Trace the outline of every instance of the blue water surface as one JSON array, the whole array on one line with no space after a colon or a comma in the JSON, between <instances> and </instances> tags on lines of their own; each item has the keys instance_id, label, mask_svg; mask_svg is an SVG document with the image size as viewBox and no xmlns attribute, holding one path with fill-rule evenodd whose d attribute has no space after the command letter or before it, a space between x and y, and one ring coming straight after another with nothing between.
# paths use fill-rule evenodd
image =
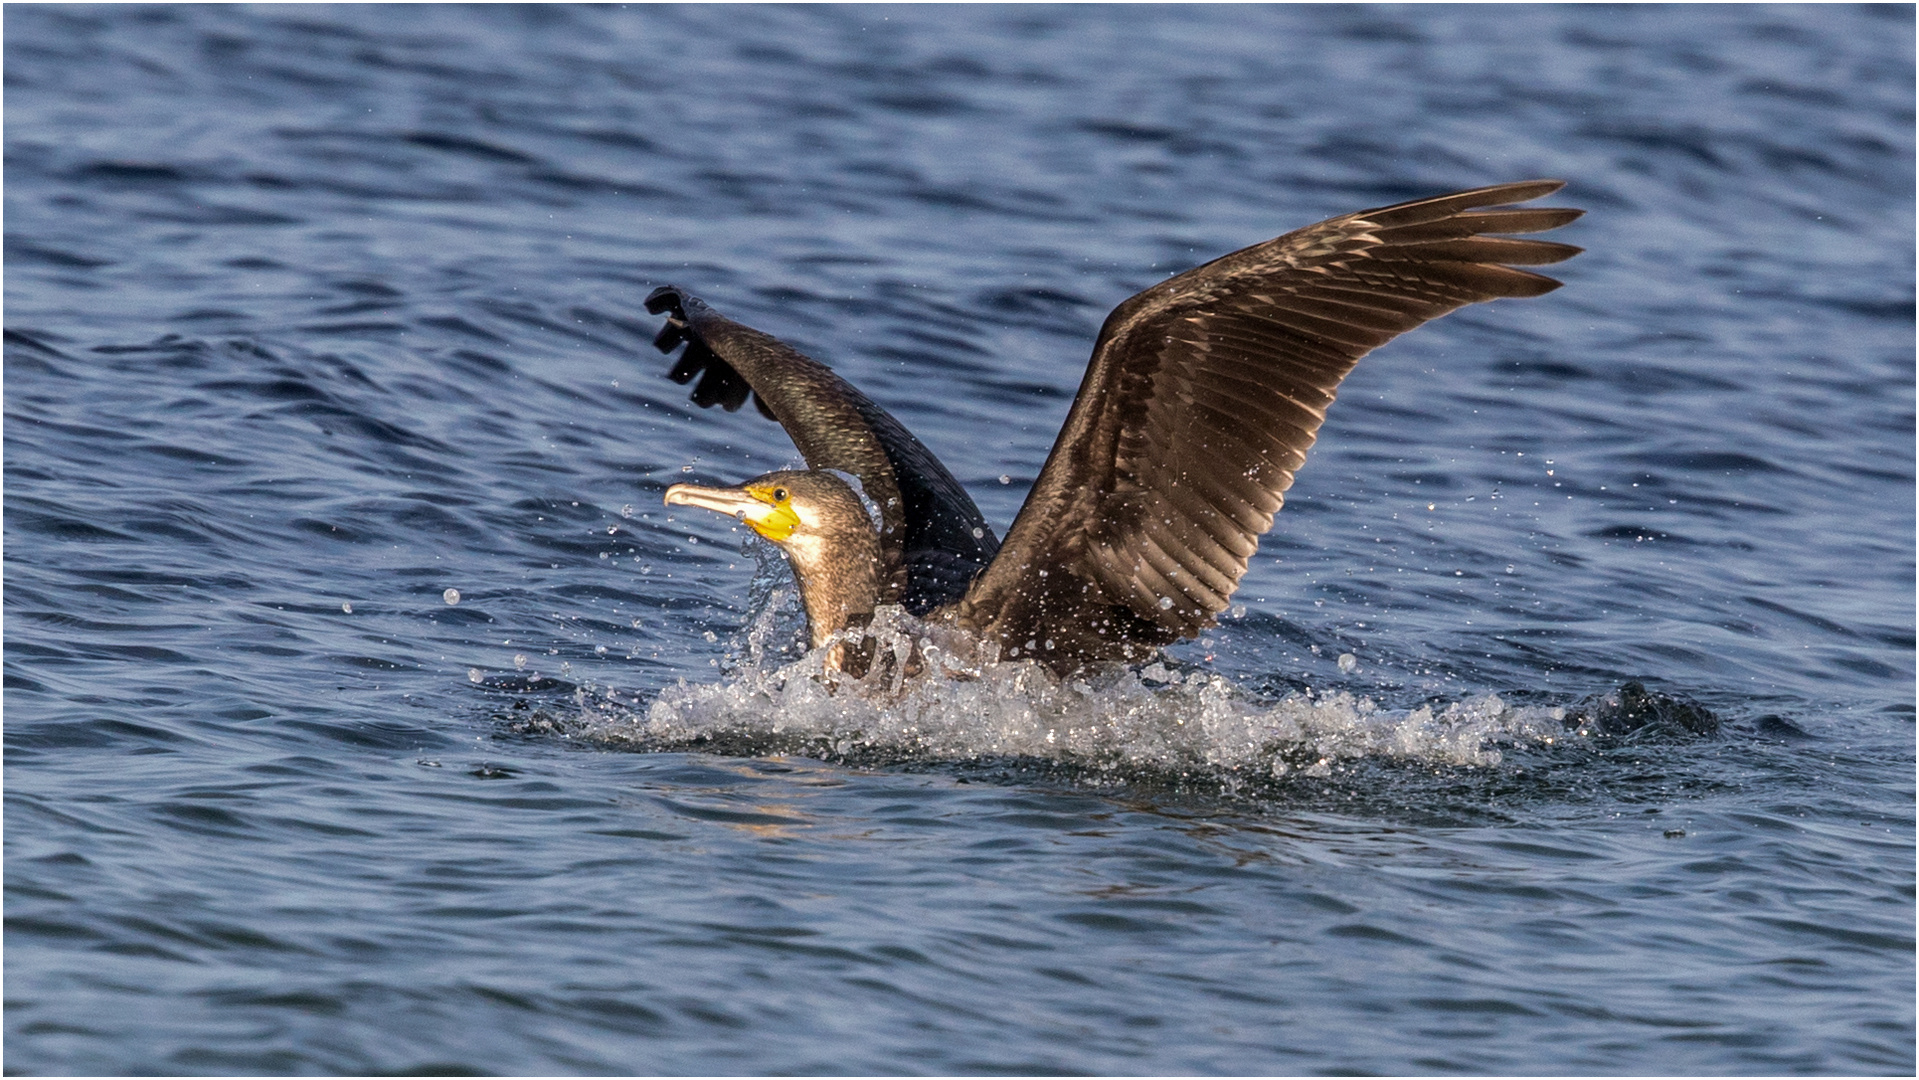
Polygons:
<instances>
[{"instance_id":1,"label":"blue water surface","mask_svg":"<svg viewBox=\"0 0 1919 1080\"><path fill-rule=\"evenodd\" d=\"M1912 7L568 7L18 6L5 17L5 1068L11 1073L1901 1073L1914 1064L1914 16ZM1545 176L1570 182L1550 204L1586 207L1559 293L1465 310L1380 349L1354 372L1226 620L1158 665L1064 686L1005 670L895 694L825 693L789 646L778 567L715 514L666 514L659 494L675 481L733 482L798 460L776 424L692 406L653 347L645 292L670 280L837 367L936 450L1003 530L1046 456L1107 310L1165 275L1330 215L1470 186Z\"/></svg>"}]
</instances>

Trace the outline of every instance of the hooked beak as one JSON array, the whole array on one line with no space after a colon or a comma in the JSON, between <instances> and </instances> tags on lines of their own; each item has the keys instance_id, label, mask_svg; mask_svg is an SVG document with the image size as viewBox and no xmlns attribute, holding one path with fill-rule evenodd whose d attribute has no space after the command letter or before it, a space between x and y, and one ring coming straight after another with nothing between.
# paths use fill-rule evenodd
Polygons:
<instances>
[{"instance_id":1,"label":"hooked beak","mask_svg":"<svg viewBox=\"0 0 1919 1080\"><path fill-rule=\"evenodd\" d=\"M784 542L799 524L799 519L789 506L775 503L771 493L750 488L711 488L688 484L674 484L664 494L664 504L693 506L732 516L746 523L762 536L776 542Z\"/></svg>"}]
</instances>

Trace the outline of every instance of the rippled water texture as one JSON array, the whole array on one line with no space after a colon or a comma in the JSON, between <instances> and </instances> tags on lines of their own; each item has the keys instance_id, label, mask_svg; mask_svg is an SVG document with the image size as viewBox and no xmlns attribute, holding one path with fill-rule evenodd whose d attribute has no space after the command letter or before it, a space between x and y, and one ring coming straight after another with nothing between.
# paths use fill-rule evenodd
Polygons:
<instances>
[{"instance_id":1,"label":"rippled water texture","mask_svg":"<svg viewBox=\"0 0 1919 1080\"><path fill-rule=\"evenodd\" d=\"M1171 1072L1912 1073L1914 1067L1913 16L1911 7L925 8L26 7L6 9L6 1068L12 1072ZM791 642L790 584L722 518L661 508L669 482L733 482L796 459L775 424L691 407L652 346L645 291L671 280L833 364L918 432L1004 528L1057 432L1103 314L1167 273L1338 212L1534 175L1571 181L1551 203L1586 207L1559 293L1455 314L1370 356L1350 380L1228 620L1160 663L1057 684L1007 665L957 678L825 688Z\"/></svg>"}]
</instances>

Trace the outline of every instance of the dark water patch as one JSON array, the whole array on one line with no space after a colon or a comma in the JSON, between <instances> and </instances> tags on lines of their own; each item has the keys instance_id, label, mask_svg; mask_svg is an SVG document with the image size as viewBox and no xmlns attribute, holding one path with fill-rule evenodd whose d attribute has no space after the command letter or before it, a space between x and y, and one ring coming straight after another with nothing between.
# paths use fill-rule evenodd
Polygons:
<instances>
[{"instance_id":1,"label":"dark water patch","mask_svg":"<svg viewBox=\"0 0 1919 1080\"><path fill-rule=\"evenodd\" d=\"M136 536L77 520L46 515L16 512L8 517L15 528L69 542L138 542Z\"/></svg>"},{"instance_id":2,"label":"dark water patch","mask_svg":"<svg viewBox=\"0 0 1919 1080\"><path fill-rule=\"evenodd\" d=\"M39 246L19 241L9 234L5 244L5 257L10 264L18 260L69 269L93 269L113 265L110 260L94 258L51 246Z\"/></svg>"},{"instance_id":3,"label":"dark water patch","mask_svg":"<svg viewBox=\"0 0 1919 1080\"><path fill-rule=\"evenodd\" d=\"M1700 542L1684 536L1637 525L1615 525L1590 531L1584 535L1598 539L1611 540L1629 540L1636 543L1645 542L1653 542L1688 545L1695 545ZM1749 551L1751 545L1745 545Z\"/></svg>"},{"instance_id":4,"label":"dark water patch","mask_svg":"<svg viewBox=\"0 0 1919 1080\"><path fill-rule=\"evenodd\" d=\"M533 163L536 159L521 152L469 137L439 132L413 132L400 136L403 142L413 145L463 155L483 160L528 164Z\"/></svg>"},{"instance_id":5,"label":"dark water patch","mask_svg":"<svg viewBox=\"0 0 1919 1080\"><path fill-rule=\"evenodd\" d=\"M1634 739L1715 735L1720 729L1719 718L1702 706L1681 696L1649 691L1641 682L1629 682L1613 693L1589 698L1568 711L1567 722L1569 727L1588 729L1610 736Z\"/></svg>"},{"instance_id":6,"label":"dark water patch","mask_svg":"<svg viewBox=\"0 0 1919 1080\"><path fill-rule=\"evenodd\" d=\"M186 171L168 164L131 161L96 161L73 169L72 178L79 180L100 180L137 183L177 183L195 179Z\"/></svg>"},{"instance_id":7,"label":"dark water patch","mask_svg":"<svg viewBox=\"0 0 1919 1080\"><path fill-rule=\"evenodd\" d=\"M1670 452L1633 455L1628 459L1636 463L1671 468L1684 471L1715 472L1726 474L1743 473L1769 473L1782 471L1779 466L1748 454L1732 452Z\"/></svg>"}]
</instances>

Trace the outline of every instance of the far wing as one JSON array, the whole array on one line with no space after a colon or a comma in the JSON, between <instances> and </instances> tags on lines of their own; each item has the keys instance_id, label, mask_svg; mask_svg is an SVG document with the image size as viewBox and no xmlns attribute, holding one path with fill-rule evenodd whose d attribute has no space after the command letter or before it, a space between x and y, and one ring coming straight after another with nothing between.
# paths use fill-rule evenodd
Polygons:
<instances>
[{"instance_id":1,"label":"far wing","mask_svg":"<svg viewBox=\"0 0 1919 1080\"><path fill-rule=\"evenodd\" d=\"M701 376L691 395L696 405L737 410L752 396L760 412L782 424L812 469L835 469L855 476L881 510L884 601L901 603L917 615L958 599L997 550L997 539L968 495L935 456L892 416L828 368L775 338L724 317L686 291L669 285L655 290L646 300L647 311L668 316L654 344L666 353L685 343L687 347L669 376L681 384Z\"/></svg>"},{"instance_id":2,"label":"far wing","mask_svg":"<svg viewBox=\"0 0 1919 1080\"><path fill-rule=\"evenodd\" d=\"M1567 224L1583 211L1556 208L1476 209L1531 200L1557 191L1562 182L1543 180L1490 187L1341 216L1226 256L1146 290L1121 304L1106 320L1068 420L1002 548L955 613L961 623L1004 642L1010 656L1031 655L1061 670L1091 660L1124 658L1196 633L1224 609L1314 440L1338 385L1364 354L1403 332L1471 302L1548 293L1560 283L1513 266L1556 263L1582 250L1562 243L1489 235L1539 232Z\"/></svg>"}]
</instances>

